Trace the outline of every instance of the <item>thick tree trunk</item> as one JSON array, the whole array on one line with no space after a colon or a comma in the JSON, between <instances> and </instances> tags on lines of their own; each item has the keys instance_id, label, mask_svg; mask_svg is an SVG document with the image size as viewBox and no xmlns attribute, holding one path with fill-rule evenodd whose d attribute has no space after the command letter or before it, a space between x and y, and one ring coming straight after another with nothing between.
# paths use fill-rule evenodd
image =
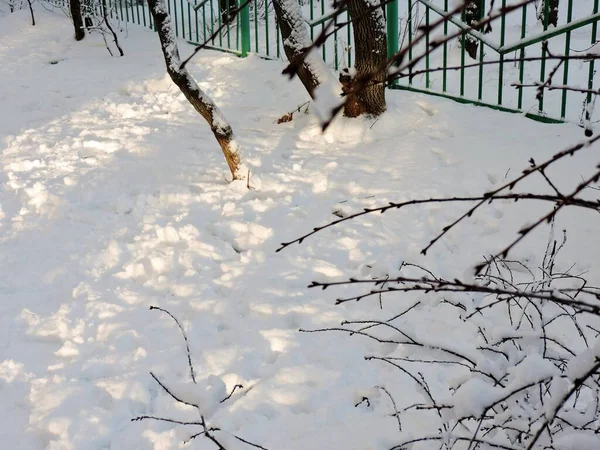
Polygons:
<instances>
[{"instance_id":1,"label":"thick tree trunk","mask_svg":"<svg viewBox=\"0 0 600 450\"><path fill-rule=\"evenodd\" d=\"M305 57L303 50L311 44L299 3L295 0L273 0L273 4L275 10L284 47L284 51L290 64L295 70L295 72L311 97L314 99L314 93L320 82L315 69L312 65L312 58Z\"/></svg>"},{"instance_id":2,"label":"thick tree trunk","mask_svg":"<svg viewBox=\"0 0 600 450\"><path fill-rule=\"evenodd\" d=\"M386 38L386 27L383 12L384 6L380 6L377 0L347 0L348 10L353 22L353 28L355 48L355 73L346 72L342 74L340 78L345 92L354 92L345 104L344 113L347 117L356 117L365 113L377 116L384 112L386 108L385 93L386 65L386 53L387 49Z\"/></svg>"},{"instance_id":3,"label":"thick tree trunk","mask_svg":"<svg viewBox=\"0 0 600 450\"><path fill-rule=\"evenodd\" d=\"M241 159L237 142L230 126L216 105L199 87L195 80L186 68L180 68L181 63L175 35L171 25L171 21L167 11L165 0L148 0L149 5L160 40L162 50L168 74L194 108L208 123L221 148L234 180L246 178L241 169Z\"/></svg>"},{"instance_id":4,"label":"thick tree trunk","mask_svg":"<svg viewBox=\"0 0 600 450\"><path fill-rule=\"evenodd\" d=\"M558 24L559 0L540 0L538 7L538 20L543 23L545 22L545 17L546 1L548 1L548 9L549 7L548 16L548 25L553 25L556 27Z\"/></svg>"},{"instance_id":5,"label":"thick tree trunk","mask_svg":"<svg viewBox=\"0 0 600 450\"><path fill-rule=\"evenodd\" d=\"M82 40L85 36L84 25L81 8L81 0L70 0L70 10L73 23L75 31L75 39L78 41Z\"/></svg>"}]
</instances>

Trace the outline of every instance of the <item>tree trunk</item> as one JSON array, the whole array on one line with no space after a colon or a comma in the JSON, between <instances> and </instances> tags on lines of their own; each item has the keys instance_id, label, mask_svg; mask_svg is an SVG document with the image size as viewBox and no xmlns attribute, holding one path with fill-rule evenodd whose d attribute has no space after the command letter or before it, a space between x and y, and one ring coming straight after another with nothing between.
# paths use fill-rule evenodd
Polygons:
<instances>
[{"instance_id":1,"label":"tree trunk","mask_svg":"<svg viewBox=\"0 0 600 450\"><path fill-rule=\"evenodd\" d=\"M277 20L280 30L285 53L290 64L311 97L314 99L314 93L320 82L317 75L318 71L312 65L313 59L304 54L304 49L310 46L311 44L299 3L295 0L273 0L274 9L276 13Z\"/></svg>"},{"instance_id":2,"label":"tree trunk","mask_svg":"<svg viewBox=\"0 0 600 450\"><path fill-rule=\"evenodd\" d=\"M467 2L463 11L463 21L475 30L479 31L481 27L475 27L474 24L481 20L482 17L481 0L472 0ZM472 59L477 59L477 53L479 42L476 38L468 34L466 34L464 38L464 47L466 51ZM461 36L461 43L463 42Z\"/></svg>"},{"instance_id":3,"label":"tree trunk","mask_svg":"<svg viewBox=\"0 0 600 450\"><path fill-rule=\"evenodd\" d=\"M32 22L32 26L36 26L34 13L32 5L31 0L27 0L31 16Z\"/></svg>"},{"instance_id":4,"label":"tree trunk","mask_svg":"<svg viewBox=\"0 0 600 450\"><path fill-rule=\"evenodd\" d=\"M386 25L383 13L384 4L379 5L376 0L347 0L349 14L352 19L355 48L355 75L347 72L340 77L344 92L355 92L345 103L344 114L348 117L356 117L363 114L379 115L386 110L385 89L387 52L386 35Z\"/></svg>"},{"instance_id":5,"label":"tree trunk","mask_svg":"<svg viewBox=\"0 0 600 450\"><path fill-rule=\"evenodd\" d=\"M548 1L549 12L548 13L548 21L547 25L553 25L556 27L558 24L559 0L540 0L538 7L538 20L543 23L545 23L545 17L546 1Z\"/></svg>"},{"instance_id":6,"label":"tree trunk","mask_svg":"<svg viewBox=\"0 0 600 450\"><path fill-rule=\"evenodd\" d=\"M234 14L233 14L236 10L236 5L235 0L219 0L219 6L221 17L221 24L227 24L234 19Z\"/></svg>"},{"instance_id":7,"label":"tree trunk","mask_svg":"<svg viewBox=\"0 0 600 450\"><path fill-rule=\"evenodd\" d=\"M85 36L84 25L81 8L81 0L70 0L70 10L73 23L75 31L75 39L78 41L82 40Z\"/></svg>"},{"instance_id":8,"label":"tree trunk","mask_svg":"<svg viewBox=\"0 0 600 450\"><path fill-rule=\"evenodd\" d=\"M221 148L234 180L246 178L241 169L241 159L238 144L233 133L232 129L214 102L201 90L193 77L186 68L181 69L181 62L175 36L167 10L165 0L148 0L149 5L160 40L162 50L168 74L194 108L208 123Z\"/></svg>"}]
</instances>

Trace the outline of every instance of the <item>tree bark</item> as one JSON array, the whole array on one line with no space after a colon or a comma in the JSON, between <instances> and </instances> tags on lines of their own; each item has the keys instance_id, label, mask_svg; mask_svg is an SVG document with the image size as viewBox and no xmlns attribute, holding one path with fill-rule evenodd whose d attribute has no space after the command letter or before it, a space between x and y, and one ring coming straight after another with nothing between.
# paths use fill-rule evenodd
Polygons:
<instances>
[{"instance_id":1,"label":"tree bark","mask_svg":"<svg viewBox=\"0 0 600 450\"><path fill-rule=\"evenodd\" d=\"M295 0L273 0L274 9L276 13L277 20L283 43L285 53L290 64L295 70L295 72L313 100L316 89L320 84L316 69L312 64L312 59L306 56L303 50L311 44L299 3Z\"/></svg>"},{"instance_id":2,"label":"tree bark","mask_svg":"<svg viewBox=\"0 0 600 450\"><path fill-rule=\"evenodd\" d=\"M379 115L386 110L385 89L387 52L386 35L386 26L383 14L383 5L379 5L378 0L347 0L348 11L353 23L353 28L355 51L355 72L352 76L348 71L340 77L345 92L355 92L350 100L345 102L344 113L347 117L356 117L363 114Z\"/></svg>"},{"instance_id":3,"label":"tree bark","mask_svg":"<svg viewBox=\"0 0 600 450\"><path fill-rule=\"evenodd\" d=\"M70 10L73 23L75 31L75 39L78 41L82 40L85 36L84 25L81 8L81 0L70 0Z\"/></svg>"},{"instance_id":4,"label":"tree bark","mask_svg":"<svg viewBox=\"0 0 600 450\"><path fill-rule=\"evenodd\" d=\"M553 25L556 27L558 24L559 0L541 0L538 6L538 20L543 23L545 22L545 15L546 1L548 1L549 12L548 17L548 25Z\"/></svg>"},{"instance_id":5,"label":"tree bark","mask_svg":"<svg viewBox=\"0 0 600 450\"><path fill-rule=\"evenodd\" d=\"M186 68L182 68L175 34L171 25L171 20L164 0L148 0L149 5L159 37L168 74L197 112L206 120L222 150L232 175L233 179L242 179L246 177L242 172L239 148L231 127L213 101L201 90L193 77Z\"/></svg>"},{"instance_id":6,"label":"tree bark","mask_svg":"<svg viewBox=\"0 0 600 450\"><path fill-rule=\"evenodd\" d=\"M463 11L463 20L467 25L472 26L474 30L480 30L480 27L473 27L474 24L481 20L482 17L481 0L472 0L467 2ZM477 52L479 44L478 40L474 37L468 34L466 34L464 38L464 46L466 51L472 59L477 59Z\"/></svg>"}]
</instances>

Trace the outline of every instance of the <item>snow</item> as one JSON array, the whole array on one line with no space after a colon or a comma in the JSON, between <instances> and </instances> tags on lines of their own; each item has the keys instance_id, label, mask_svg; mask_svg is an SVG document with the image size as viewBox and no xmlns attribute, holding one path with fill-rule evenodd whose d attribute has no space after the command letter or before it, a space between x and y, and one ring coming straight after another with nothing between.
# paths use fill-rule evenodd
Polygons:
<instances>
[{"instance_id":1,"label":"snow","mask_svg":"<svg viewBox=\"0 0 600 450\"><path fill-rule=\"evenodd\" d=\"M404 261L422 264L444 278L462 277L480 255L495 252L513 238L523 222L534 220L546 204L491 205L452 232L424 257L419 251L440 229L464 211L464 205L416 207L371 216L324 231L277 254L279 245L335 218L332 212L348 202L351 211L411 198L481 193L526 166L530 156L540 160L583 138L581 128L571 125L544 125L513 115L407 92L388 92L388 110L379 120L338 118L323 135L316 115L296 113L292 122L276 125L276 120L308 99L300 84L280 76L284 63L201 51L188 67L202 89L215 100L235 132L251 175L249 181L229 183L227 166L210 130L167 77L156 34L132 26L120 36L126 57L111 58L97 35L75 43L68 19L36 7L37 26L31 28L27 10L0 17L0 365L0 436L3 448L23 450L176 449L199 429L154 421L130 422L137 415L152 415L197 422L199 410L176 402L150 377L150 371L175 392L200 405L233 449L245 448L231 433L270 449L386 449L403 440L431 432L422 411L402 416L403 432L390 412L389 398L375 386L386 386L400 407L426 400L416 382L380 362L365 362L363 356L383 351L412 356L414 348L382 346L373 341L334 333L298 333L298 329L336 327L343 320L386 319L420 297L388 297L381 311L375 299L335 306L335 298L353 292L306 289L311 280L391 274ZM597 216L559 214L557 227L575 228L561 258L599 285ZM432 342L443 340L468 355L477 334L470 328L463 329L445 307L425 301L411 318L410 330ZM500 390L475 377L453 395L465 414L476 412ZM572 180L560 174L588 174L598 161L594 146L549 172L561 188ZM510 386L555 374L532 355L516 366ZM148 309L153 305L170 310L186 330L198 384L191 382L183 337L169 316ZM547 227L527 239L514 258L527 258L545 246ZM434 373L431 391L440 399L449 381ZM565 439L564 448L597 448L597 437L576 445ZM197 437L184 448L211 449L212 443ZM219 403L237 384L245 386L228 401ZM458 385L467 370L458 367L452 372ZM577 361L568 371L575 377L581 367ZM530 188L542 187L543 180L531 180ZM368 396L372 407L355 404ZM181 43L182 56L192 49Z\"/></svg>"}]
</instances>

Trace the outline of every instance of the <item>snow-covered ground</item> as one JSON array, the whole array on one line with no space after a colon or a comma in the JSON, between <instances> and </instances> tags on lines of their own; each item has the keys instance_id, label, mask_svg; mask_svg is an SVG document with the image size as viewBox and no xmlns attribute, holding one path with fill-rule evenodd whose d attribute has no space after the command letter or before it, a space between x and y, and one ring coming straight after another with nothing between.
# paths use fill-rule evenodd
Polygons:
<instances>
[{"instance_id":1,"label":"snow-covered ground","mask_svg":"<svg viewBox=\"0 0 600 450\"><path fill-rule=\"evenodd\" d=\"M389 111L377 120L339 120L323 135L314 115L298 113L290 123L276 124L276 119L307 100L299 83L280 76L284 63L206 51L199 54L189 68L232 123L251 173L249 191L244 182L227 183L227 168L209 129L166 76L156 34L132 27L122 39L125 58L111 58L97 35L75 43L68 19L37 8L37 26L31 27L27 10L0 17L0 448L14 450L176 449L199 428L148 421L131 422L132 417L147 414L197 421L194 410L175 403L152 379L150 371L169 385L193 395L184 343L175 323L164 312L148 310L153 305L170 310L185 326L198 381L215 374L231 390L238 382L245 386L209 417L210 424L272 449L384 449L400 437L385 397L372 408L354 407L369 389L384 384L401 403L417 397L414 386L393 370L363 359L375 344L338 334L300 334L298 330L338 325L342 319L391 316L403 297L385 302L383 312L375 300L335 306L336 292L305 289L311 280L354 277L370 265L382 275L406 261L424 264L442 277L462 276L483 256L504 246L524 222L536 218L548 205L492 205L452 232L424 257L418 252L445 225L465 209L459 205L407 209L366 218L330 229L276 254L279 245L337 217L331 214L410 198L481 193L521 170L531 156L540 160L584 137L580 128L572 125L544 125L513 115L404 92L388 92ZM566 267L575 262L599 285L597 216L590 214L560 215L558 225L572 230L563 256ZM599 162L592 148L550 173L559 185L570 186ZM528 239L513 256L534 262L547 239L547 228ZM458 330L444 328L444 318L425 315L414 326L458 338ZM186 448L215 448L208 440L196 438Z\"/></svg>"}]
</instances>

